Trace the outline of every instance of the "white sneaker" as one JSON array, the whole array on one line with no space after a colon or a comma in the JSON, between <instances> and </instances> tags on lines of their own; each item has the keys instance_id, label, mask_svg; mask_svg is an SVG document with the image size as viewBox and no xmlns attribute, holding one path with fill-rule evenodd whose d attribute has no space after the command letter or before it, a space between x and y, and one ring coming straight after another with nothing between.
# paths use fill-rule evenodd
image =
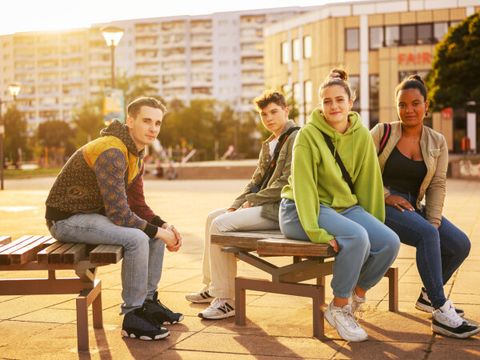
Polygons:
<instances>
[{"instance_id":1,"label":"white sneaker","mask_svg":"<svg viewBox=\"0 0 480 360\"><path fill-rule=\"evenodd\" d=\"M185 295L186 300L191 302L194 303L211 303L211 302L214 298L210 295L208 285L201 290L197 292L192 293Z\"/></svg>"},{"instance_id":2,"label":"white sneaker","mask_svg":"<svg viewBox=\"0 0 480 360\"><path fill-rule=\"evenodd\" d=\"M436 333L450 337L459 338L467 338L480 332L480 328L477 326L469 323L459 316L450 300L447 300L443 306L433 311L432 327L432 331Z\"/></svg>"},{"instance_id":3,"label":"white sneaker","mask_svg":"<svg viewBox=\"0 0 480 360\"><path fill-rule=\"evenodd\" d=\"M235 311L231 303L234 303L233 299L215 298L212 302L210 306L203 311L198 314L198 316L204 319L210 319L214 320L227 318L230 317L235 316Z\"/></svg>"},{"instance_id":4,"label":"white sneaker","mask_svg":"<svg viewBox=\"0 0 480 360\"><path fill-rule=\"evenodd\" d=\"M362 305L364 305L366 301L366 297L360 297L353 292L352 296L351 307L352 314L355 314L356 312L361 310Z\"/></svg>"},{"instance_id":5,"label":"white sneaker","mask_svg":"<svg viewBox=\"0 0 480 360\"><path fill-rule=\"evenodd\" d=\"M368 339L368 335L365 331L357 322L354 317L352 313L351 305L346 305L342 307L338 307L334 306L332 301L325 312L325 317L329 324L336 329L340 337L348 341L357 342L364 341Z\"/></svg>"}]
</instances>

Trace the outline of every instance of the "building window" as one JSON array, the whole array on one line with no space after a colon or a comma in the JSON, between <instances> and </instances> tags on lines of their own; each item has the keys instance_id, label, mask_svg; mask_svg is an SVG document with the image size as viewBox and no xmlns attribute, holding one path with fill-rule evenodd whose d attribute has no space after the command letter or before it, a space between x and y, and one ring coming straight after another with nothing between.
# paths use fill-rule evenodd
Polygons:
<instances>
[{"instance_id":1,"label":"building window","mask_svg":"<svg viewBox=\"0 0 480 360\"><path fill-rule=\"evenodd\" d=\"M360 88L359 83L360 79L359 75L350 75L349 77L349 81L352 92L352 95L356 96L355 97L355 98L352 109L354 111L360 111Z\"/></svg>"},{"instance_id":2,"label":"building window","mask_svg":"<svg viewBox=\"0 0 480 360\"><path fill-rule=\"evenodd\" d=\"M304 90L305 110L305 117L306 117L310 114L313 109L312 110L313 92L312 81L308 80L304 82Z\"/></svg>"},{"instance_id":3,"label":"building window","mask_svg":"<svg viewBox=\"0 0 480 360\"><path fill-rule=\"evenodd\" d=\"M300 39L294 39L292 42L292 55L293 61L297 61L301 59L301 44Z\"/></svg>"},{"instance_id":4,"label":"building window","mask_svg":"<svg viewBox=\"0 0 480 360\"><path fill-rule=\"evenodd\" d=\"M311 36L305 36L303 39L303 48L304 58L309 59L307 58L311 58L312 52L312 40Z\"/></svg>"},{"instance_id":5,"label":"building window","mask_svg":"<svg viewBox=\"0 0 480 360\"><path fill-rule=\"evenodd\" d=\"M300 112L301 104L301 84L297 82L296 82L294 83L293 84L293 96L294 104L298 109Z\"/></svg>"},{"instance_id":6,"label":"building window","mask_svg":"<svg viewBox=\"0 0 480 360\"><path fill-rule=\"evenodd\" d=\"M282 42L281 47L281 62L282 64L286 64L290 63L290 47L288 42Z\"/></svg>"},{"instance_id":7,"label":"building window","mask_svg":"<svg viewBox=\"0 0 480 360\"><path fill-rule=\"evenodd\" d=\"M424 44L432 44L433 42L433 28L432 23L428 23L430 24L418 24L417 27L417 44L421 45Z\"/></svg>"},{"instance_id":8,"label":"building window","mask_svg":"<svg viewBox=\"0 0 480 360\"><path fill-rule=\"evenodd\" d=\"M345 45L345 49L346 51L350 51L359 50L359 28L347 28L345 31L345 40L346 38Z\"/></svg>"},{"instance_id":9,"label":"building window","mask_svg":"<svg viewBox=\"0 0 480 360\"><path fill-rule=\"evenodd\" d=\"M399 26L386 26L385 29L385 46L387 47L391 47L398 46L400 42L400 35Z\"/></svg>"},{"instance_id":10,"label":"building window","mask_svg":"<svg viewBox=\"0 0 480 360\"><path fill-rule=\"evenodd\" d=\"M437 23L434 23L433 26L433 31L434 43L437 43L441 41L448 32L448 23L446 22L441 22Z\"/></svg>"},{"instance_id":11,"label":"building window","mask_svg":"<svg viewBox=\"0 0 480 360\"><path fill-rule=\"evenodd\" d=\"M370 27L369 32L370 30L369 37L369 46L372 50L381 48L383 45L384 40L384 36L383 27L379 26L380 27Z\"/></svg>"},{"instance_id":12,"label":"building window","mask_svg":"<svg viewBox=\"0 0 480 360\"><path fill-rule=\"evenodd\" d=\"M372 129L379 121L379 75L374 74L369 76L369 125Z\"/></svg>"},{"instance_id":13,"label":"building window","mask_svg":"<svg viewBox=\"0 0 480 360\"><path fill-rule=\"evenodd\" d=\"M414 25L401 25L400 30L400 44L403 45L415 45L416 43L416 26Z\"/></svg>"}]
</instances>

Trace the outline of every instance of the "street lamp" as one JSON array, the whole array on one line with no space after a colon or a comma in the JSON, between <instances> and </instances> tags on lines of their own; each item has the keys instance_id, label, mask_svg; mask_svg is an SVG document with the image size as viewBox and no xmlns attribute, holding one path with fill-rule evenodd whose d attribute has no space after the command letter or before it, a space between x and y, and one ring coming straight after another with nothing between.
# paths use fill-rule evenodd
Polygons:
<instances>
[{"instance_id":1,"label":"street lamp","mask_svg":"<svg viewBox=\"0 0 480 360\"><path fill-rule=\"evenodd\" d=\"M5 128L2 113L2 101L0 97L0 190L4 190L4 140ZM8 86L9 93L15 101L21 89L21 85L18 83L13 83Z\"/></svg>"},{"instance_id":2,"label":"street lamp","mask_svg":"<svg viewBox=\"0 0 480 360\"><path fill-rule=\"evenodd\" d=\"M124 32L121 28L113 26L108 26L101 29L102 34L108 47L112 48L111 49L111 88L113 89L115 85L115 49L118 45L122 37Z\"/></svg>"}]
</instances>

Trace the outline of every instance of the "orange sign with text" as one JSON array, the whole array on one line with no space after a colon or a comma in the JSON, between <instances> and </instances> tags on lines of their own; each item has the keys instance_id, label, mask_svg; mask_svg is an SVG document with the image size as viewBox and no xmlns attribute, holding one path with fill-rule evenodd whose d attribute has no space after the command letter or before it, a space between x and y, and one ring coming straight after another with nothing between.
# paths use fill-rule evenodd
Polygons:
<instances>
[{"instance_id":1,"label":"orange sign with text","mask_svg":"<svg viewBox=\"0 0 480 360\"><path fill-rule=\"evenodd\" d=\"M398 54L398 58L397 60L399 65L430 65L432 61L432 54L428 52L423 52L419 53L400 53Z\"/></svg>"}]
</instances>

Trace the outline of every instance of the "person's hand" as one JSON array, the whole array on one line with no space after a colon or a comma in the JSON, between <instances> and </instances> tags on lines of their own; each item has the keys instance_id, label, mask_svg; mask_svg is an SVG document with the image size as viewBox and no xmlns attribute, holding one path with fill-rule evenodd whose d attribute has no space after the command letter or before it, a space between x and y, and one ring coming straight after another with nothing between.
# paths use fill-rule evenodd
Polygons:
<instances>
[{"instance_id":1,"label":"person's hand","mask_svg":"<svg viewBox=\"0 0 480 360\"><path fill-rule=\"evenodd\" d=\"M331 247L332 247L336 254L337 253L339 252L339 246L337 241L335 240L337 239L333 239L328 242Z\"/></svg>"},{"instance_id":2,"label":"person's hand","mask_svg":"<svg viewBox=\"0 0 480 360\"><path fill-rule=\"evenodd\" d=\"M244 208L250 208L251 206L251 204L247 201L245 201L242 205L241 207Z\"/></svg>"},{"instance_id":3,"label":"person's hand","mask_svg":"<svg viewBox=\"0 0 480 360\"><path fill-rule=\"evenodd\" d=\"M415 211L414 207L407 200L400 196L396 195L389 195L385 200L386 204L396 208L397 209L402 212L405 210L414 211Z\"/></svg>"},{"instance_id":4,"label":"person's hand","mask_svg":"<svg viewBox=\"0 0 480 360\"><path fill-rule=\"evenodd\" d=\"M165 243L168 249L168 247L170 247L175 246L178 242L174 232L170 229L169 228L165 229L161 228L158 228L155 238L159 239Z\"/></svg>"},{"instance_id":5,"label":"person's hand","mask_svg":"<svg viewBox=\"0 0 480 360\"><path fill-rule=\"evenodd\" d=\"M230 208L225 211L229 212L233 212L237 210L238 209L232 208Z\"/></svg>"},{"instance_id":6,"label":"person's hand","mask_svg":"<svg viewBox=\"0 0 480 360\"><path fill-rule=\"evenodd\" d=\"M169 225L168 229L170 229L174 234L177 240L177 241L176 245L172 246L168 246L167 244L167 249L172 252L175 252L179 250L182 245L182 237L178 231L173 225Z\"/></svg>"}]
</instances>

